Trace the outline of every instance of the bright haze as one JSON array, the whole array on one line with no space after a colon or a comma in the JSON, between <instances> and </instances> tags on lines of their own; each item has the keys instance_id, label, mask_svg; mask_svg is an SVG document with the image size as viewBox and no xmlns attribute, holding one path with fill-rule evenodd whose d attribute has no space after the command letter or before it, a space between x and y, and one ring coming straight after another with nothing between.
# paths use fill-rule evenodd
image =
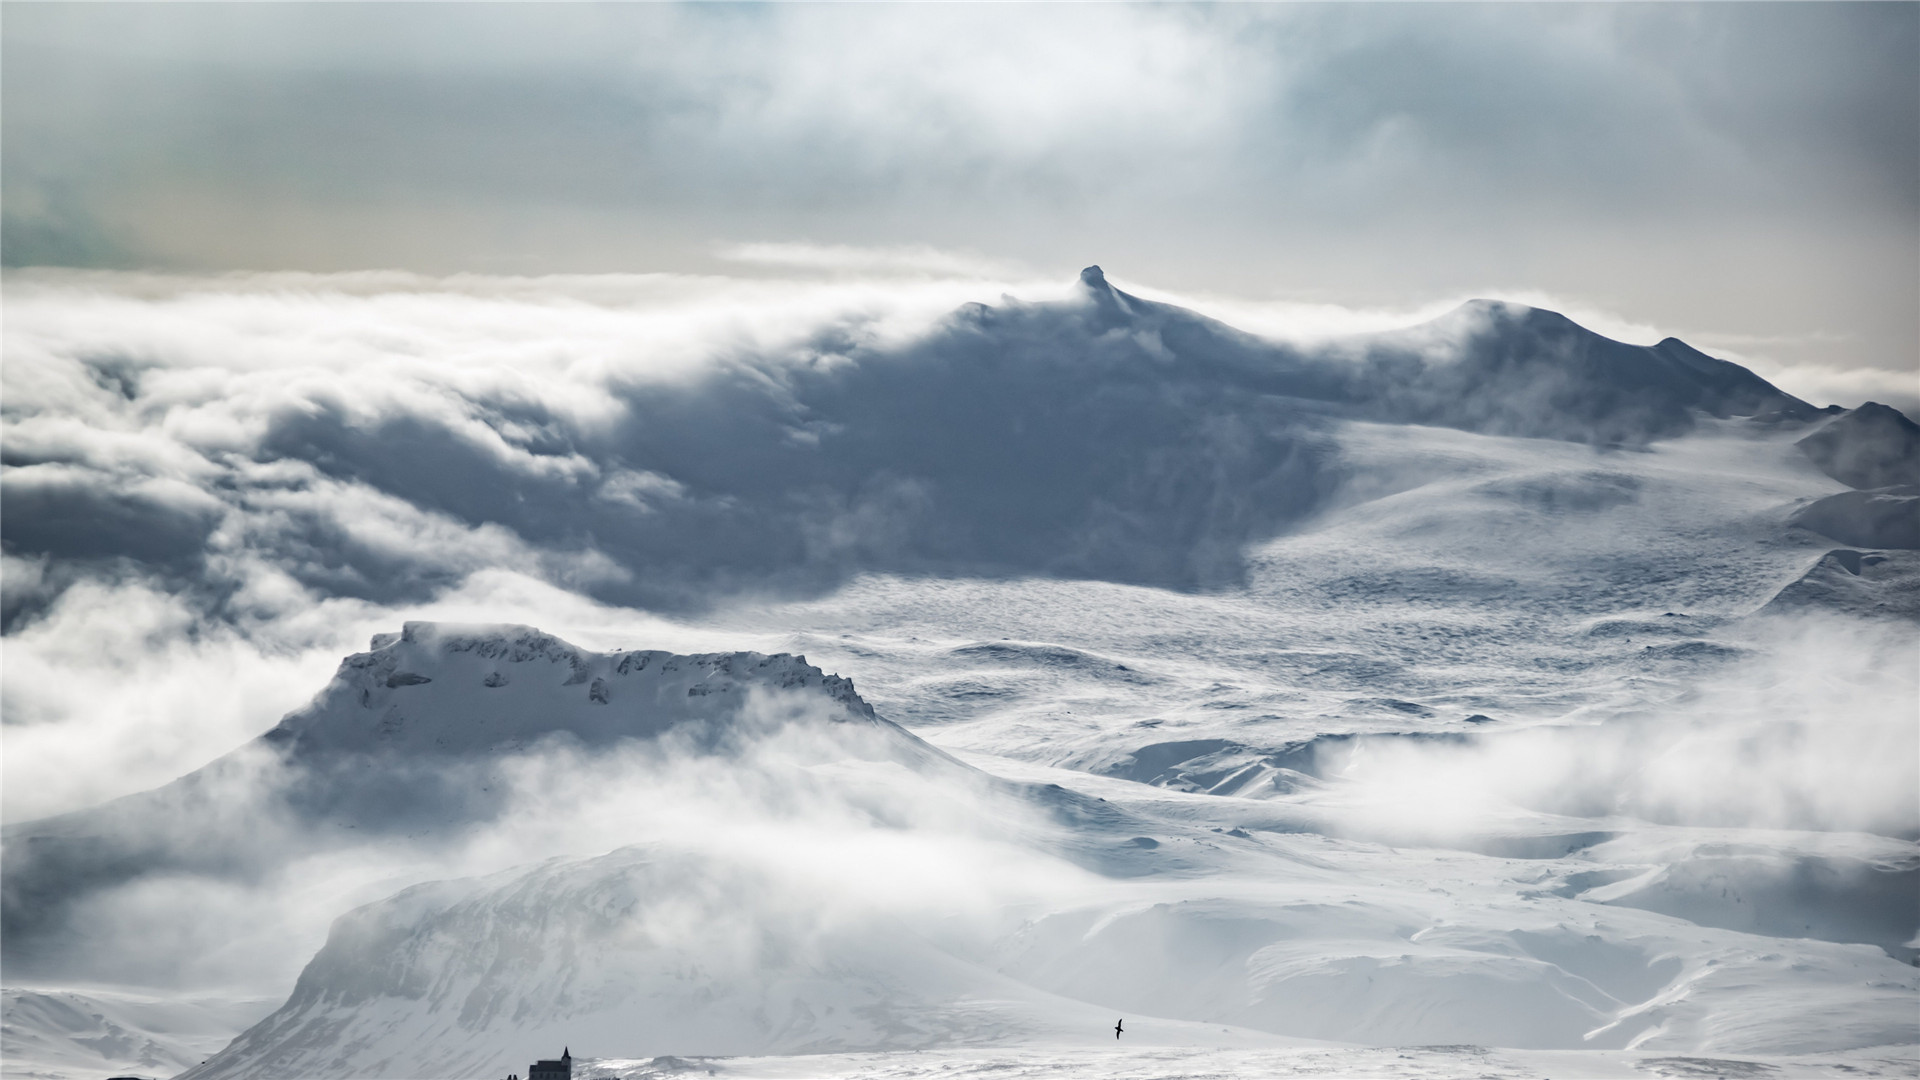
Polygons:
<instances>
[{"instance_id":1,"label":"bright haze","mask_svg":"<svg viewBox=\"0 0 1920 1080\"><path fill-rule=\"evenodd\" d=\"M570 1049L578 1078L645 1080L691 1070L732 1077L1914 1075L1920 1045L1920 5L65 5L12 3L0 28L0 300L0 968L0 1072L53 1080L498 1078Z\"/></svg>"}]
</instances>

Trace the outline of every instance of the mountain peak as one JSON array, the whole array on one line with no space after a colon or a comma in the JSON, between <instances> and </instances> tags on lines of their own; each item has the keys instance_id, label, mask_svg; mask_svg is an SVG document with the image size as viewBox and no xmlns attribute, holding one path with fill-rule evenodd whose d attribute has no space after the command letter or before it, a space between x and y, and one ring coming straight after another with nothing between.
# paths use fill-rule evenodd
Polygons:
<instances>
[{"instance_id":1,"label":"mountain peak","mask_svg":"<svg viewBox=\"0 0 1920 1080\"><path fill-rule=\"evenodd\" d=\"M1463 302L1444 318L1464 319L1474 318L1508 324L1538 328L1550 326L1569 327L1592 333L1559 312L1518 302L1486 298L1474 298Z\"/></svg>"},{"instance_id":2,"label":"mountain peak","mask_svg":"<svg viewBox=\"0 0 1920 1080\"><path fill-rule=\"evenodd\" d=\"M1138 315L1137 302L1111 285L1098 265L1092 265L1082 270L1079 280L1080 286L1097 311L1098 317L1097 323L1104 329L1127 321Z\"/></svg>"},{"instance_id":3,"label":"mountain peak","mask_svg":"<svg viewBox=\"0 0 1920 1080\"><path fill-rule=\"evenodd\" d=\"M406 623L401 632L375 635L370 651L346 657L330 686L306 709L287 716L267 739L308 752L333 750L446 754L488 752L563 732L592 745L629 737L651 737L683 722L731 723L747 695L760 691L797 690L822 694L824 713L838 719L874 721L873 710L855 692L850 681L823 672L799 656L748 652L681 655L655 650L599 653L581 649L530 626Z\"/></svg>"}]
</instances>

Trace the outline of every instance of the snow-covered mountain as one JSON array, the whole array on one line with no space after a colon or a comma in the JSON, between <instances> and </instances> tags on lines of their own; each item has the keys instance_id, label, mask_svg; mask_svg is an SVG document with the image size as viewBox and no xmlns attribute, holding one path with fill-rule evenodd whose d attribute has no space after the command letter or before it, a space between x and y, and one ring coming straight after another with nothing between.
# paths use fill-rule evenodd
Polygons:
<instances>
[{"instance_id":1,"label":"snow-covered mountain","mask_svg":"<svg viewBox=\"0 0 1920 1080\"><path fill-rule=\"evenodd\" d=\"M1312 861L1269 834L1238 846L1277 853L1263 890L1226 895L1150 885L1032 919L985 947L888 918L852 917L788 889L772 911L761 896L781 886L736 868L631 849L479 879L417 887L341 918L284 1006L188 1077L485 1075L560 1041L617 1057L767 1054L1030 1044L1094 1044L1109 1011L1128 1015L1138 1042L1226 1046L1328 1041L1415 1046L1450 1038L1490 1046L1799 1053L1889 1045L1909 1037L1913 969L1869 948L1766 938L1766 926L1720 931L1636 908L1704 908L1730 885L1780 918L1821 898L1783 896L1762 867L1733 872L1707 864L1626 881L1662 902L1591 887L1608 874L1537 861L1547 880L1516 898L1464 883L1447 858L1414 851ZM1911 898L1911 868L1881 903ZM1802 996L1813 993L1835 1004L1811 1015ZM1158 844L1207 843L1165 832Z\"/></svg>"},{"instance_id":2,"label":"snow-covered mountain","mask_svg":"<svg viewBox=\"0 0 1920 1080\"><path fill-rule=\"evenodd\" d=\"M1857 490L1920 485L1920 426L1897 410L1875 402L1867 402L1855 409L1847 410L1797 442L1797 446L1828 475Z\"/></svg>"},{"instance_id":3,"label":"snow-covered mountain","mask_svg":"<svg viewBox=\"0 0 1920 1080\"><path fill-rule=\"evenodd\" d=\"M49 1076L172 1075L206 1060L231 1041L232 1033L253 1023L273 1003L222 996L200 998L179 994L133 994L118 992L39 991L9 988L0 997L0 1041L4 1044L9 1074L30 1077Z\"/></svg>"},{"instance_id":4,"label":"snow-covered mountain","mask_svg":"<svg viewBox=\"0 0 1920 1080\"><path fill-rule=\"evenodd\" d=\"M1342 498L1355 477L1337 428L1350 420L1636 448L1696 430L1702 417L1768 416L1798 424L1817 412L1738 366L1669 339L1647 347L1610 340L1554 312L1498 301L1474 301L1427 324L1389 333L1282 342L1249 334L1180 307L1131 295L1090 266L1068 299L967 305L907 336L829 323L793 344L725 359L668 380L618 372L549 399L512 371L451 391L450 409L426 407L447 398L433 386L363 405L321 394L235 421L251 436L243 459L183 448L202 496L189 503L90 480L92 467L62 457L58 442L7 475L9 551L85 564L109 558L229 588L223 575L259 559L318 595L419 603L465 574L466 559L500 558L498 538L510 537L516 559L561 570L574 587L606 603L698 612L738 593L804 595L834 588L862 572L1063 576L1177 588L1225 586L1245 580L1244 548L1298 527ZM475 531L482 556L389 544L325 510L337 493L360 492ZM98 368L100 348L78 350L63 378L118 391L102 409L144 408L140 388L166 381ZM7 599L14 619L41 609L32 591ZM206 559L203 552L245 537L245 549Z\"/></svg>"},{"instance_id":5,"label":"snow-covered mountain","mask_svg":"<svg viewBox=\"0 0 1920 1080\"><path fill-rule=\"evenodd\" d=\"M613 384L617 413L575 427L523 399L474 406L500 440L483 453L424 414L376 421L326 403L263 415L256 474L209 483L208 532L167 572L213 578L242 556L319 595L410 611L454 572L365 543L310 557L322 528L272 532L304 503L271 500L309 480L404 502L521 553L590 552L566 613L598 627L591 650L527 626L410 621L345 660L316 697L243 747L159 789L4 830L8 1064L78 1078L191 1064L200 1078L501 1076L569 1045L602 1076L658 1076L699 1055L866 1053L905 1076L966 1047L1047 1060L1122 1044L1328 1054L1326 1071L1380 1071L1357 1045L1470 1044L1555 1052L1553 1074L1695 1069L1705 1053L1757 1070L1808 1054L1863 1072L1912 1059L1920 930L1920 725L1914 716L1920 553L1904 543L1909 491L1877 482L1910 467L1909 421L1888 409L1819 410L1676 341L1628 346L1537 308L1478 301L1406 331L1310 343L1269 341L1114 288L1092 267L1066 302L969 306L906 340L820 331L799 360L751 357L685 378ZM165 985L211 1005L181 1017L133 1009ZM239 1037L209 1059L216 1024Z\"/></svg>"},{"instance_id":6,"label":"snow-covered mountain","mask_svg":"<svg viewBox=\"0 0 1920 1080\"><path fill-rule=\"evenodd\" d=\"M589 755L625 742L726 756L795 724L819 730L841 755L896 758L920 769L968 770L876 715L845 679L823 673L800 656L741 653L682 656L657 651L589 652L528 627L415 624L376 638L369 651L348 657L313 701L249 744L164 787L90 810L6 827L4 879L6 963L18 976L56 963L69 972L101 945L94 978L125 974L124 961L91 924L99 901L170 877L250 879L273 875L295 860L371 844L424 845L447 843L516 811L511 763L550 751Z\"/></svg>"},{"instance_id":7,"label":"snow-covered mountain","mask_svg":"<svg viewBox=\"0 0 1920 1080\"><path fill-rule=\"evenodd\" d=\"M1737 364L1708 356L1675 338L1639 347L1603 337L1552 311L1502 301L1472 300L1432 321L1399 330L1309 345L1289 345L1257 340L1185 309L1142 299L1113 288L1097 265L1082 272L1080 284L1087 302L1083 333L1095 342L1116 334L1137 335L1147 356L1157 347L1162 375L1236 383L1256 392L1325 403L1379 421L1444 425L1478 432L1633 445L1693 430L1698 415L1812 420L1819 412ZM962 315L997 330L1004 320L988 308ZM1072 319L1072 304L1041 315L1058 323Z\"/></svg>"},{"instance_id":8,"label":"snow-covered mountain","mask_svg":"<svg viewBox=\"0 0 1920 1080\"><path fill-rule=\"evenodd\" d=\"M835 706L824 722L883 733L882 754L860 739L834 745L897 766L916 800L955 799L997 860L1050 883L987 910L953 898L876 899L873 856L925 847L946 860L954 834L915 815L834 825L832 842L863 870L816 866L818 837L789 857L724 839L646 844L410 888L340 917L283 1006L186 1078L485 1076L565 1042L611 1057L808 1053L1077 1043L1123 1012L1140 1039L1178 1045L1286 1045L1289 1041L1424 1044L1450 1039L1493 1046L1793 1054L1879 1047L1910 1034L1919 857L1911 841L1858 834L1760 833L1667 824L1527 799L1483 807L1477 823L1434 830L1365 810L1363 759L1394 737L1331 737L1269 749L1133 740L1138 749L1064 789L1012 768L1021 783L974 783L980 775L885 724L846 687L789 658L732 658L733 674L775 671L813 685ZM315 707L276 728L275 742L295 753L359 755L397 735L410 756L447 757L497 747L511 717L547 715L596 738L576 699L614 701L621 660L645 655L660 681L628 687L631 699L680 705L690 689L719 685L724 659L578 651L529 629L413 627L348 662ZM1585 739L1566 750L1581 760L1620 753L1603 732L1480 734L1478 717L1447 738L1412 739L1415 767L1457 769L1447 755L1521 745L1531 736ZM494 673L531 684L510 713L474 714ZM629 720L626 729L658 734L743 717L703 705L674 725ZM1253 790L1201 785L1201 770L1241 772L1237 751L1263 770ZM1085 670L1099 661L1057 649L1048 659ZM901 827L907 848L871 844ZM974 653L1021 656L1019 648L972 646ZM538 724L520 723L507 739L532 739ZM976 885L996 874L975 866L963 875ZM733 754L728 769L765 767ZM820 760L843 783L856 777Z\"/></svg>"},{"instance_id":9,"label":"snow-covered mountain","mask_svg":"<svg viewBox=\"0 0 1920 1080\"><path fill-rule=\"evenodd\" d=\"M586 860L556 860L487 878L418 886L342 917L284 1005L186 1078L289 1076L489 1076L554 1044L670 1048L679 1055L890 1049L1081 1041L1112 1023L1105 1008L1037 989L957 952L929 928L870 911L843 910L777 877L712 857L624 849ZM1282 1041L1204 1023L1171 1023L1158 1036L1170 1043L1257 1045Z\"/></svg>"},{"instance_id":10,"label":"snow-covered mountain","mask_svg":"<svg viewBox=\"0 0 1920 1080\"><path fill-rule=\"evenodd\" d=\"M1796 444L1823 472L1858 490L1822 497L1796 512L1792 523L1848 544L1907 550L1920 549L1920 427L1895 409L1869 401L1857 409L1846 411Z\"/></svg>"}]
</instances>

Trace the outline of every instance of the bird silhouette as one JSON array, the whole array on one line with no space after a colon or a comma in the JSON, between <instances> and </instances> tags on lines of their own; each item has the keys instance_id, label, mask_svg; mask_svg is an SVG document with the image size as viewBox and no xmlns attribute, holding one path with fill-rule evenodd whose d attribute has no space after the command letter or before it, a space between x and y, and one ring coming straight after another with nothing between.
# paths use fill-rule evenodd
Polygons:
<instances>
[{"instance_id":1,"label":"bird silhouette","mask_svg":"<svg viewBox=\"0 0 1920 1080\"><path fill-rule=\"evenodd\" d=\"M1123 1020L1117 1021L1114 1029L1116 1040L1119 1039L1123 1031Z\"/></svg>"}]
</instances>

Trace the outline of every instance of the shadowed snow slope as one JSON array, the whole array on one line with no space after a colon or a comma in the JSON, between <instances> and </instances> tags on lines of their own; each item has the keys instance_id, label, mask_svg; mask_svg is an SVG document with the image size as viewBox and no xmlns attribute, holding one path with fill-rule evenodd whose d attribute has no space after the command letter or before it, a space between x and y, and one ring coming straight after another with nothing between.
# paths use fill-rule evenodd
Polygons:
<instances>
[{"instance_id":1,"label":"shadowed snow slope","mask_svg":"<svg viewBox=\"0 0 1920 1080\"><path fill-rule=\"evenodd\" d=\"M1920 427L1899 411L1870 401L1834 419L1796 444L1826 474L1858 490L1820 498L1794 513L1792 523L1844 543L1868 547L1903 549L1920 549Z\"/></svg>"},{"instance_id":2,"label":"shadowed snow slope","mask_svg":"<svg viewBox=\"0 0 1920 1080\"><path fill-rule=\"evenodd\" d=\"M858 320L826 323L789 346L729 351L673 380L617 367L588 379L568 369L535 386L518 372L435 373L428 364L358 383L324 370L311 380L204 369L229 389L214 400L197 402L192 358L176 370L100 360L101 355L148 355L144 339L19 358L38 378L8 400L19 421L4 482L6 551L50 560L48 579L123 559L191 585L211 603L233 591L232 575L261 563L320 596L421 599L482 564L532 566L606 601L702 609L746 586L818 593L864 570L974 574L1042 574L1188 588L1240 581L1244 544L1272 537L1324 507L1349 472L1328 423L1348 417L1605 445L1639 445L1691 431L1699 415L1813 419L1816 411L1744 369L1669 339L1648 347L1612 341L1545 309L1476 300L1435 321L1393 333L1293 344L1264 340L1192 312L1119 292L1092 266L1064 302L969 304L906 340L880 339ZM138 428L181 413L229 436L177 446L178 470L142 479L102 471L36 394L39 384L73 386L104 426ZM368 514L436 537L396 545ZM39 609L39 592L15 591L7 619ZM561 406L576 397L595 403L583 416Z\"/></svg>"},{"instance_id":3,"label":"shadowed snow slope","mask_svg":"<svg viewBox=\"0 0 1920 1080\"><path fill-rule=\"evenodd\" d=\"M1741 366L1708 356L1672 337L1649 347L1624 344L1586 330L1558 313L1497 301L1473 301L1428 324L1360 340L1357 349L1368 361L1350 394L1376 419L1451 426L1479 432L1634 445L1692 430L1697 412L1717 417L1766 416L1805 421L1818 415L1810 405L1782 392Z\"/></svg>"},{"instance_id":4,"label":"shadowed snow slope","mask_svg":"<svg viewBox=\"0 0 1920 1080\"><path fill-rule=\"evenodd\" d=\"M1868 402L1837 417L1796 444L1823 472L1858 490L1920 484L1920 425L1893 408L1874 402Z\"/></svg>"}]
</instances>

